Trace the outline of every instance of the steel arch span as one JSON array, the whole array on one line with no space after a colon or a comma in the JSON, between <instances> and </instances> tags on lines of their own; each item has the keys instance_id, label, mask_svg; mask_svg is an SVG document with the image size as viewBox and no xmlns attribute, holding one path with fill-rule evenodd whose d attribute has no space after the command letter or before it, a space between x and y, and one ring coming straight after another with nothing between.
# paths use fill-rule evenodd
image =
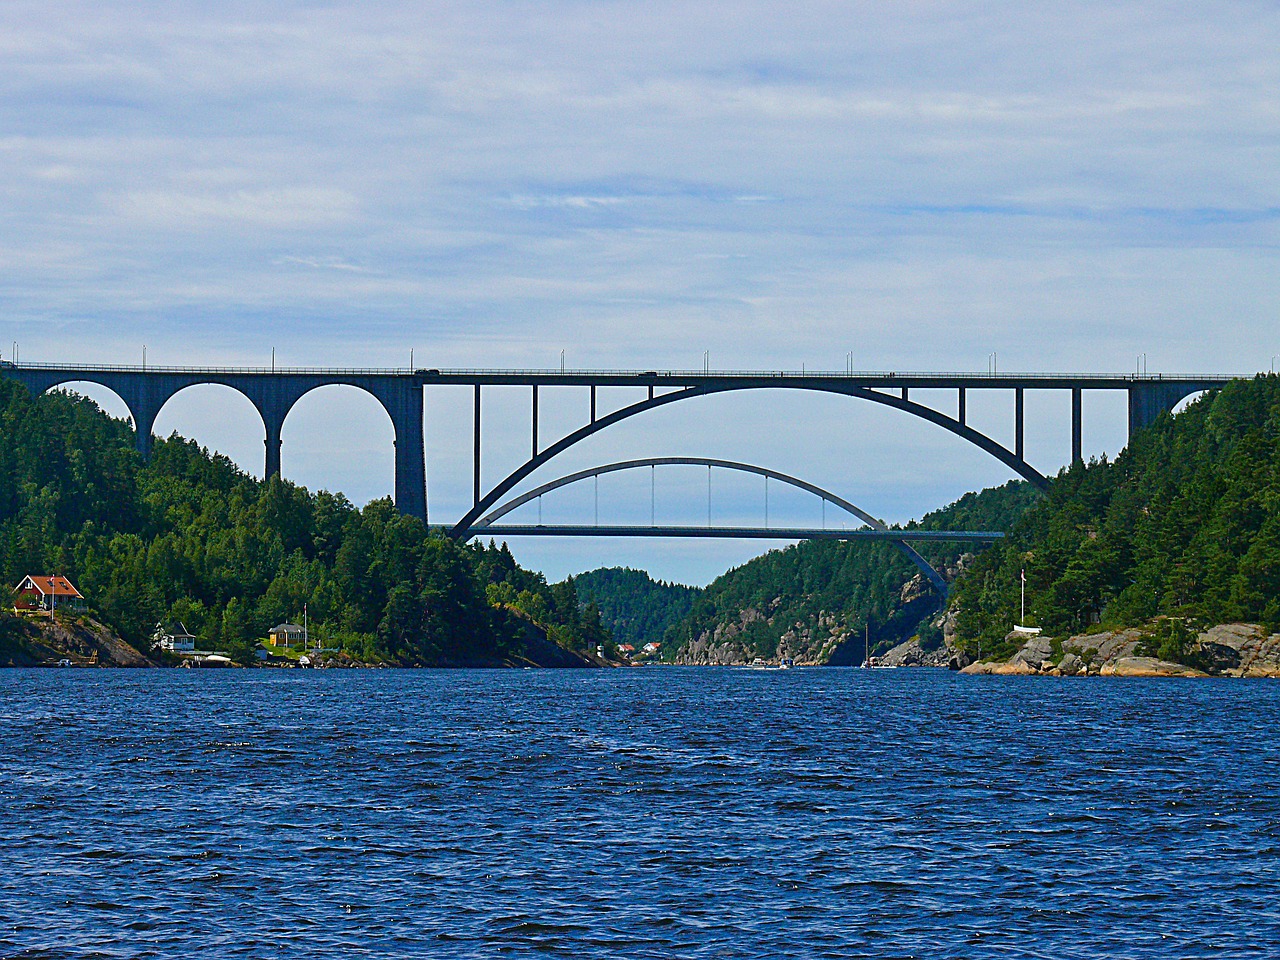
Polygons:
<instances>
[{"instance_id":1,"label":"steel arch span","mask_svg":"<svg viewBox=\"0 0 1280 960\"><path fill-rule=\"evenodd\" d=\"M744 383L708 383L680 388L664 394L653 395L591 421L540 451L535 444L532 456L482 496L480 490L478 467L479 437L479 386L476 387L476 450L475 501L472 507L452 528L451 537L460 538L523 479L564 451L610 426L637 415L678 401L745 390L764 389L796 389L830 393L868 400L898 409L940 426L992 455L1041 490L1047 490L1050 481L1026 461L1018 452L1012 451L963 422L903 396L895 396L874 389L831 381L789 383L782 379L772 382L766 379ZM535 398L534 419L536 437L536 402Z\"/></svg>"},{"instance_id":2,"label":"steel arch span","mask_svg":"<svg viewBox=\"0 0 1280 960\"><path fill-rule=\"evenodd\" d=\"M498 520L522 506L550 492L580 481L619 471L649 467L675 465L715 467L757 475L776 480L817 496L839 507L874 530L890 533L888 525L849 501L814 484L772 469L746 463L715 458L691 457L656 457L615 462L579 471L543 484L496 507L466 530L455 534L461 540L481 535ZM948 594L948 586L938 571L905 540L893 539L892 543L912 561L944 599ZM529 529L528 533L537 534L535 527Z\"/></svg>"}]
</instances>

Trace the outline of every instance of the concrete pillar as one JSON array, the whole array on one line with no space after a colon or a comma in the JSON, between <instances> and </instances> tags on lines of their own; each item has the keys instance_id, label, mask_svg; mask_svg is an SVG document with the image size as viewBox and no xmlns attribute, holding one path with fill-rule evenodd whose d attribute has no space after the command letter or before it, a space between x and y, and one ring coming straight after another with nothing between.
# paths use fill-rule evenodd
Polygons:
<instances>
[{"instance_id":1,"label":"concrete pillar","mask_svg":"<svg viewBox=\"0 0 1280 960\"><path fill-rule=\"evenodd\" d=\"M1015 454L1020 459L1025 459L1025 446L1024 442L1025 430L1025 405L1024 388L1018 386L1015 390Z\"/></svg>"},{"instance_id":2,"label":"concrete pillar","mask_svg":"<svg viewBox=\"0 0 1280 960\"><path fill-rule=\"evenodd\" d=\"M273 476L281 474L281 452L282 442L281 438L283 418L279 419L263 417L266 430L265 443L265 460L264 479L269 479Z\"/></svg>"},{"instance_id":3,"label":"concrete pillar","mask_svg":"<svg viewBox=\"0 0 1280 960\"><path fill-rule=\"evenodd\" d=\"M1072 463L1082 462L1082 388L1072 388L1071 392L1072 398Z\"/></svg>"},{"instance_id":4,"label":"concrete pillar","mask_svg":"<svg viewBox=\"0 0 1280 960\"><path fill-rule=\"evenodd\" d=\"M423 390L421 385L408 378L400 378L387 385L384 395L380 397L391 416L395 432L395 504L401 512L427 521L426 491L426 472L424 446Z\"/></svg>"},{"instance_id":5,"label":"concrete pillar","mask_svg":"<svg viewBox=\"0 0 1280 960\"><path fill-rule=\"evenodd\" d=\"M124 373L113 381L103 383L121 397L129 411L134 423L136 448L143 459L149 459L153 448L153 430L155 421L162 406L180 387L176 383L162 382L161 375L134 373Z\"/></svg>"},{"instance_id":6,"label":"concrete pillar","mask_svg":"<svg viewBox=\"0 0 1280 960\"><path fill-rule=\"evenodd\" d=\"M1130 440L1136 432L1154 422L1162 413L1170 411L1182 400L1198 388L1193 384L1169 384L1158 382L1135 383L1128 388L1128 433Z\"/></svg>"},{"instance_id":7,"label":"concrete pillar","mask_svg":"<svg viewBox=\"0 0 1280 960\"><path fill-rule=\"evenodd\" d=\"M481 386L477 382L474 386L474 400L473 423L474 436L473 443L473 504L478 504L481 498Z\"/></svg>"}]
</instances>

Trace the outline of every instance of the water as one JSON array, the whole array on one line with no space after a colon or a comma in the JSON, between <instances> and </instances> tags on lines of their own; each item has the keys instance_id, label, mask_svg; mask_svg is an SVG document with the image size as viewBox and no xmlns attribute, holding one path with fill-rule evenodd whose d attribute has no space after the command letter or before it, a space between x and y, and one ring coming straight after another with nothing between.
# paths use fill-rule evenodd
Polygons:
<instances>
[{"instance_id":1,"label":"water","mask_svg":"<svg viewBox=\"0 0 1280 960\"><path fill-rule=\"evenodd\" d=\"M625 671L0 671L0 957L482 957L541 954L578 957L1267 957L1280 950L1280 684L1268 681L1083 681L966 677L931 671L656 669Z\"/></svg>"}]
</instances>

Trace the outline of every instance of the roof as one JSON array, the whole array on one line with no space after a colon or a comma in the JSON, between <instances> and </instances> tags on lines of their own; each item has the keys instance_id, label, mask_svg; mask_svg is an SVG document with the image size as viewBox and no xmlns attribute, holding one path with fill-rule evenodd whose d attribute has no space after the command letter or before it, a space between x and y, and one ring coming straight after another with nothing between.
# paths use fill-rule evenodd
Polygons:
<instances>
[{"instance_id":1,"label":"roof","mask_svg":"<svg viewBox=\"0 0 1280 960\"><path fill-rule=\"evenodd\" d=\"M273 633L278 632L300 632L304 629L301 625L290 623L281 623L271 628L269 632Z\"/></svg>"},{"instance_id":2,"label":"roof","mask_svg":"<svg viewBox=\"0 0 1280 960\"><path fill-rule=\"evenodd\" d=\"M43 596L67 597L84 599L82 595L66 577L58 575L48 576L38 576L28 575L14 590L21 590L28 589L28 584Z\"/></svg>"},{"instance_id":3,"label":"roof","mask_svg":"<svg viewBox=\"0 0 1280 960\"><path fill-rule=\"evenodd\" d=\"M156 633L162 635L174 638L190 638L195 639L194 635L190 633L183 622L178 621L176 622L162 622L157 624Z\"/></svg>"}]
</instances>

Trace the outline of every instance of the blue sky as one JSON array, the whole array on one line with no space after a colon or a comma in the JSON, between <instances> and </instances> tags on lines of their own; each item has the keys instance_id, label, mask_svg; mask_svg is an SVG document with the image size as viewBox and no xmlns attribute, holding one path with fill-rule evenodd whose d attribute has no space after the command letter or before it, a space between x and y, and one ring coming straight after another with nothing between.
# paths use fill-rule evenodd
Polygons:
<instances>
[{"instance_id":1,"label":"blue sky","mask_svg":"<svg viewBox=\"0 0 1280 960\"><path fill-rule=\"evenodd\" d=\"M861 369L984 369L993 351L1004 370L1130 370L1143 352L1150 370L1266 370L1279 350L1280 8L1274 3L914 3L714 4L569 2L160 4L12 2L0 8L0 353L18 340L24 359L134 362L206 363L308 365L403 365L509 367L569 367L698 368L706 349L715 368L843 368L849 351ZM941 431L847 399L771 396L710 401L607 433L539 480L593 463L645 455L712 455L757 462L808 478L891 520L909 519L1008 472ZM363 500L391 491L390 427L371 400L338 389L311 396L285 426L285 474ZM523 543L516 555L555 576L611 561L647 566L658 575L701 583L759 549L751 544ZM442 390L428 396L432 518L457 516L469 495L469 397ZM257 469L262 433L245 401L210 390L175 398L157 428L181 430ZM525 449L523 397L495 392L486 409L494 476ZM1064 400L1033 397L1030 458L1051 473L1069 449ZM1086 398L1086 447L1112 453L1124 442L1121 404ZM760 491L724 480L723 509L749 521ZM583 415L585 397L544 400L548 431ZM1008 405L995 397L972 404L993 435L1011 433ZM621 513L648 495L621 480L600 495ZM687 505L697 484L674 473L665 485L673 509ZM556 507L583 520L582 490Z\"/></svg>"}]
</instances>

